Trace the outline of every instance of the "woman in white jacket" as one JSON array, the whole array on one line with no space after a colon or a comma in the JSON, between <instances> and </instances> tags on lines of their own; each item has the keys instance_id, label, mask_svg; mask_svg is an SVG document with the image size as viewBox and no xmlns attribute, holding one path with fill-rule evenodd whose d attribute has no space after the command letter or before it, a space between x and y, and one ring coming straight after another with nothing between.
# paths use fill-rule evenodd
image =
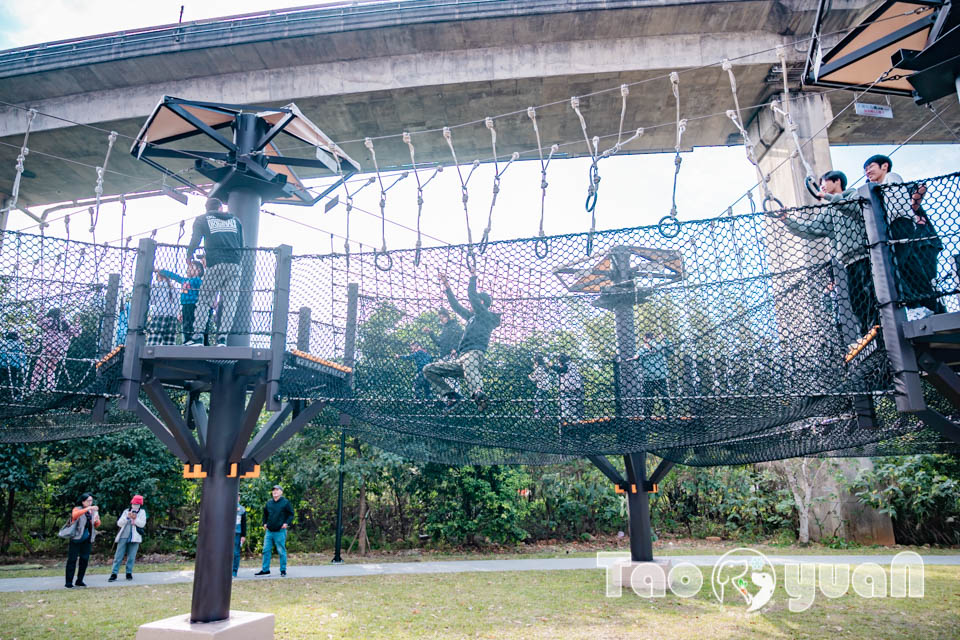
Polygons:
<instances>
[{"instance_id":1,"label":"woman in white jacket","mask_svg":"<svg viewBox=\"0 0 960 640\"><path fill-rule=\"evenodd\" d=\"M141 495L135 495L131 501L131 506L123 512L117 522L119 530L115 540L117 546L109 582L116 581L119 568L124 556L126 556L126 579L131 580L136 555L139 545L142 541L141 529L145 526L147 515L142 507L144 499Z\"/></svg>"}]
</instances>

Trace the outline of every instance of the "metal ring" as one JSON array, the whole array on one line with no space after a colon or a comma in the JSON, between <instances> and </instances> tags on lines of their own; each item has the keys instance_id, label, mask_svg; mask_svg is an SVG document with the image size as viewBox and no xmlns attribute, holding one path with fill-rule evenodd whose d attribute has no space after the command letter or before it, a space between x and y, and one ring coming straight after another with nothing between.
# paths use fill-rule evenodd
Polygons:
<instances>
[{"instance_id":1,"label":"metal ring","mask_svg":"<svg viewBox=\"0 0 960 640\"><path fill-rule=\"evenodd\" d=\"M765 197L762 203L762 208L765 213L770 213L777 209L772 209L768 208L768 203L776 203L780 211L785 208L782 202L774 196L770 195Z\"/></svg>"},{"instance_id":2,"label":"metal ring","mask_svg":"<svg viewBox=\"0 0 960 640\"><path fill-rule=\"evenodd\" d=\"M821 200L820 194L820 190L819 185L816 180L812 175L807 175L804 180L804 183L809 193L814 197Z\"/></svg>"},{"instance_id":3,"label":"metal ring","mask_svg":"<svg viewBox=\"0 0 960 640\"><path fill-rule=\"evenodd\" d=\"M592 213L595 209L596 204L597 200L597 192L593 191L592 193L589 193L586 199L585 206L586 211Z\"/></svg>"},{"instance_id":4,"label":"metal ring","mask_svg":"<svg viewBox=\"0 0 960 640\"><path fill-rule=\"evenodd\" d=\"M534 246L534 250L535 254L538 259L544 259L548 256L549 252L549 244L546 238L541 236L535 242Z\"/></svg>"},{"instance_id":5,"label":"metal ring","mask_svg":"<svg viewBox=\"0 0 960 640\"><path fill-rule=\"evenodd\" d=\"M680 226L675 216L669 215L665 215L658 223L658 230L661 235L666 238L673 238L678 236L680 232Z\"/></svg>"},{"instance_id":6,"label":"metal ring","mask_svg":"<svg viewBox=\"0 0 960 640\"><path fill-rule=\"evenodd\" d=\"M393 260L391 254L385 251L375 251L375 265L378 270L385 272L391 271L393 264ZM384 265L381 261L381 257L386 258L386 262Z\"/></svg>"}]
</instances>

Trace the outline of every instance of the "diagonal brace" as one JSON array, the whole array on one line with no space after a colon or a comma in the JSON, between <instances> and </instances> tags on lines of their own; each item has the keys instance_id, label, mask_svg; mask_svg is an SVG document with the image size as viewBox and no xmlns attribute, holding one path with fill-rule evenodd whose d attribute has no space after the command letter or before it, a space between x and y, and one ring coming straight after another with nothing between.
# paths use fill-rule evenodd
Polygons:
<instances>
[{"instance_id":1,"label":"diagonal brace","mask_svg":"<svg viewBox=\"0 0 960 640\"><path fill-rule=\"evenodd\" d=\"M960 426L953 422L936 411L929 409L916 414L926 425L934 429L953 442L960 444Z\"/></svg>"},{"instance_id":2,"label":"diagonal brace","mask_svg":"<svg viewBox=\"0 0 960 640\"><path fill-rule=\"evenodd\" d=\"M622 477L618 471L609 461L605 456L599 455L592 455L587 458L606 476L617 486L626 489L628 484L626 480Z\"/></svg>"},{"instance_id":3,"label":"diagonal brace","mask_svg":"<svg viewBox=\"0 0 960 640\"><path fill-rule=\"evenodd\" d=\"M183 420L178 408L169 397L158 380L154 379L141 386L159 413L160 417L181 449L198 462L203 458L202 451Z\"/></svg>"},{"instance_id":4,"label":"diagonal brace","mask_svg":"<svg viewBox=\"0 0 960 640\"><path fill-rule=\"evenodd\" d=\"M260 382L255 388L251 396L243 415L240 428L238 433L230 455L229 460L233 462L239 462L243 456L244 450L250 437L254 430L258 421L266 400L268 387L266 383Z\"/></svg>"},{"instance_id":5,"label":"diagonal brace","mask_svg":"<svg viewBox=\"0 0 960 640\"><path fill-rule=\"evenodd\" d=\"M674 467L676 463L663 458L659 464L650 476L649 481L652 484L659 484L670 470Z\"/></svg>"},{"instance_id":6,"label":"diagonal brace","mask_svg":"<svg viewBox=\"0 0 960 640\"><path fill-rule=\"evenodd\" d=\"M928 374L928 381L958 409L960 409L960 377L951 368L928 353L922 352L918 356L918 363Z\"/></svg>"},{"instance_id":7,"label":"diagonal brace","mask_svg":"<svg viewBox=\"0 0 960 640\"><path fill-rule=\"evenodd\" d=\"M291 401L283 405L280 411L276 412L259 431L243 452L242 458L246 459L250 458L251 454L255 450L264 442L269 440L281 427L283 423L290 414L294 411L294 419L298 415L296 411L299 401Z\"/></svg>"},{"instance_id":8,"label":"diagonal brace","mask_svg":"<svg viewBox=\"0 0 960 640\"><path fill-rule=\"evenodd\" d=\"M323 401L315 401L302 410L297 417L292 419L269 440L264 439L251 449L250 453L244 456L244 464L248 461L253 464L258 464L274 453L278 449L288 440L305 426L328 404Z\"/></svg>"},{"instance_id":9,"label":"diagonal brace","mask_svg":"<svg viewBox=\"0 0 960 640\"><path fill-rule=\"evenodd\" d=\"M135 410L138 416L157 438L179 459L185 463L198 464L202 463L199 458L193 459L187 454L160 419L156 417L142 401L139 400Z\"/></svg>"},{"instance_id":10,"label":"diagonal brace","mask_svg":"<svg viewBox=\"0 0 960 640\"><path fill-rule=\"evenodd\" d=\"M202 401L200 400L199 393L191 393L188 405L192 420L196 426L199 441L202 448L205 448L208 430L208 416L206 408Z\"/></svg>"}]
</instances>

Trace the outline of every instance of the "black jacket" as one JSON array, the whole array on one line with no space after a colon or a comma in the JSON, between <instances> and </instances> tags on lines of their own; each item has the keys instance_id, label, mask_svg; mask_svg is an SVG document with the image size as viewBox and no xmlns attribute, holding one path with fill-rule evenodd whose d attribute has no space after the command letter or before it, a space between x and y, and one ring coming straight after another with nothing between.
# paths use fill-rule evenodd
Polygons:
<instances>
[{"instance_id":1,"label":"black jacket","mask_svg":"<svg viewBox=\"0 0 960 640\"><path fill-rule=\"evenodd\" d=\"M449 356L451 352L456 351L462 336L463 330L460 325L454 318L450 318L450 320L444 325L439 335L429 334L437 349L441 358Z\"/></svg>"},{"instance_id":2,"label":"black jacket","mask_svg":"<svg viewBox=\"0 0 960 640\"><path fill-rule=\"evenodd\" d=\"M282 497L278 500L269 499L264 506L263 511L263 524L267 526L268 530L275 532L282 530L282 524L292 525L294 514L291 504L287 498Z\"/></svg>"},{"instance_id":3,"label":"black jacket","mask_svg":"<svg viewBox=\"0 0 960 640\"><path fill-rule=\"evenodd\" d=\"M193 225L193 232L187 251L188 258L192 258L202 239L205 248L206 264L207 268L220 264L240 264L242 255L243 239L242 225L236 217L228 213L219 212L205 214L196 218Z\"/></svg>"},{"instance_id":4,"label":"black jacket","mask_svg":"<svg viewBox=\"0 0 960 640\"><path fill-rule=\"evenodd\" d=\"M501 315L490 311L484 306L477 291L477 278L474 276L470 278L468 289L468 295L472 308L472 312L464 307L458 302L451 289L447 289L446 293L452 309L467 321L466 327L459 344L458 353L462 354L468 351L475 350L486 352L492 332L501 323Z\"/></svg>"}]
</instances>

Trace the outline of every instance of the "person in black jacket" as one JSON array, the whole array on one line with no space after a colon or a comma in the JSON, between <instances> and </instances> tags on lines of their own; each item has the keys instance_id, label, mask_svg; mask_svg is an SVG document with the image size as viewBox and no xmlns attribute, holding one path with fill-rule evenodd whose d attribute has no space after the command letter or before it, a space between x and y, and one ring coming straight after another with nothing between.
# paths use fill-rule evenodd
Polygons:
<instances>
[{"instance_id":1,"label":"person in black jacket","mask_svg":"<svg viewBox=\"0 0 960 640\"><path fill-rule=\"evenodd\" d=\"M262 560L262 569L254 575L270 575L270 566L273 548L275 546L279 554L281 576L286 576L286 565L287 561L286 546L286 535L288 527L292 524L294 514L291 504L283 495L282 487L275 485L272 490L272 499L267 501L263 509L263 526L265 531Z\"/></svg>"},{"instance_id":2,"label":"person in black jacket","mask_svg":"<svg viewBox=\"0 0 960 640\"><path fill-rule=\"evenodd\" d=\"M237 577L239 566L242 546L245 542L246 537L247 519L246 509L238 501L236 515L235 530L234 551L232 573L233 577Z\"/></svg>"},{"instance_id":3,"label":"person in black jacket","mask_svg":"<svg viewBox=\"0 0 960 640\"><path fill-rule=\"evenodd\" d=\"M457 320L451 316L450 312L444 308L438 309L438 318L442 328L438 336L432 329L427 327L423 330L430 338L438 350L438 359L443 360L451 359L456 357L456 351L463 333L463 330Z\"/></svg>"},{"instance_id":4,"label":"person in black jacket","mask_svg":"<svg viewBox=\"0 0 960 640\"><path fill-rule=\"evenodd\" d=\"M219 331L218 345L226 345L226 335L232 331L238 302L243 242L242 226L238 218L223 210L222 202L214 197L206 201L206 214L194 219L192 238L187 248L187 261L192 261L202 239L205 251L206 265L195 310L195 317L200 319L200 324L208 317L219 294L221 319L218 327ZM203 345L203 333L197 331L197 327L188 345Z\"/></svg>"},{"instance_id":5,"label":"person in black jacket","mask_svg":"<svg viewBox=\"0 0 960 640\"><path fill-rule=\"evenodd\" d=\"M465 387L481 412L487 408L488 400L482 389L482 378L481 371L484 354L487 350L492 332L501 323L501 315L490 310L492 299L488 293L477 293L477 275L472 269L468 287L468 297L473 310L468 310L457 301L445 274L439 275L451 308L466 321L466 326L457 349L457 357L451 360L432 363L423 368L423 374L441 396L445 399L447 408L453 407L462 397L448 384L447 378L463 379Z\"/></svg>"}]
</instances>

